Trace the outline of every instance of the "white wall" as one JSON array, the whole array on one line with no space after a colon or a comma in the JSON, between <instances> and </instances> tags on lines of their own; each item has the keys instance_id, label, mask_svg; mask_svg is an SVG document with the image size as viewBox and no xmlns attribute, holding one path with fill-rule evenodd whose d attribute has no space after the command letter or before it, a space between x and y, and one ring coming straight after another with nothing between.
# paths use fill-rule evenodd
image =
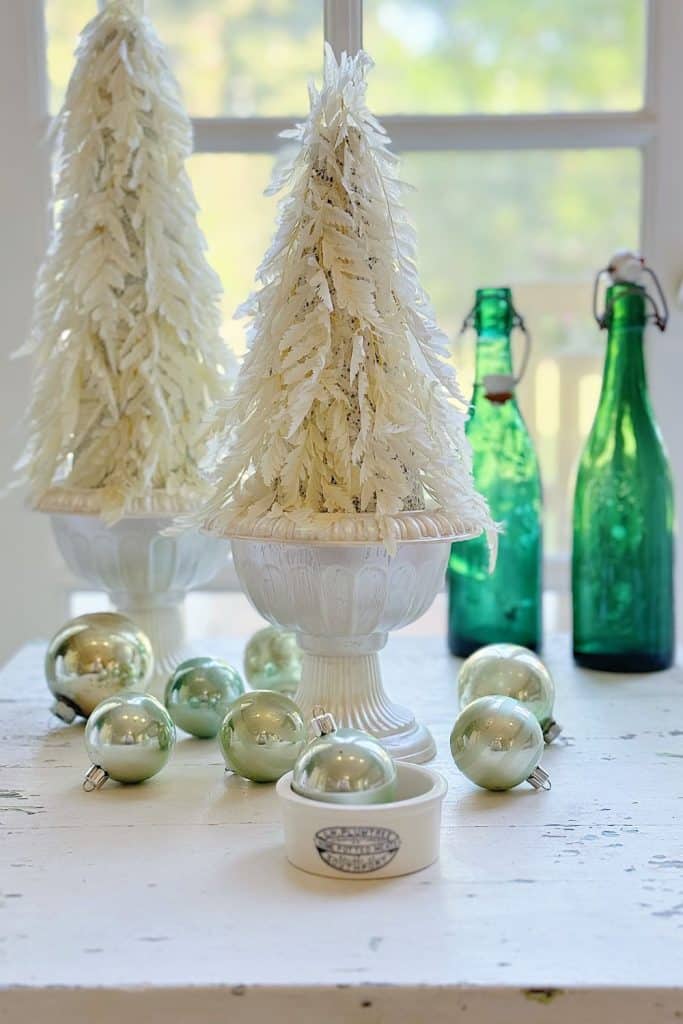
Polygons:
<instances>
[{"instance_id":1,"label":"white wall","mask_svg":"<svg viewBox=\"0 0 683 1024\"><path fill-rule=\"evenodd\" d=\"M41 37L42 0L0 0L0 137L2 144L0 155L0 488L9 479L13 462L19 453L23 434L21 424L28 392L29 360L9 360L9 354L24 341L30 314L34 272L44 246L46 234L47 168L45 134L47 124L44 65L35 39ZM33 636L50 633L66 616L66 595L51 567L59 564L46 520L26 507L21 492L14 490L0 502L0 663L19 644Z\"/></svg>"},{"instance_id":2,"label":"white wall","mask_svg":"<svg viewBox=\"0 0 683 1024\"><path fill-rule=\"evenodd\" d=\"M648 371L654 406L668 449L675 480L679 552L676 589L678 636L679 644L683 639L683 577L680 554L682 541L683 496L683 311L677 297L683 278L683 0L652 0L650 18L648 101L657 112L658 133L645 150L645 193L643 235L643 251L660 274L661 282L669 303L670 323L664 336L655 329L650 332L648 343Z\"/></svg>"}]
</instances>

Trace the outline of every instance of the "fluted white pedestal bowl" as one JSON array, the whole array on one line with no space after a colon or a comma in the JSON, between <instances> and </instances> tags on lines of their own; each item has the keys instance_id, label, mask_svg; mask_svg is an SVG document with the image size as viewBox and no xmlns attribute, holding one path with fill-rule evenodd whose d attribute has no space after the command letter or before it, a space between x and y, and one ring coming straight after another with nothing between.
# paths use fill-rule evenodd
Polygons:
<instances>
[{"instance_id":1,"label":"fluted white pedestal bowl","mask_svg":"<svg viewBox=\"0 0 683 1024\"><path fill-rule=\"evenodd\" d=\"M452 540L457 539L450 524L444 524L430 537L421 524L415 535L398 539L392 552L378 539L313 541L291 536L285 539L250 536L231 539L235 567L245 591L255 608L270 622L294 631L304 653L302 680L295 698L306 718L320 704L343 726L359 728L377 737L397 761L428 762L435 754L435 743L428 729L417 721L412 711L391 701L384 688L378 654L387 642L389 632L413 622L427 610L442 586Z\"/></svg>"},{"instance_id":2,"label":"fluted white pedestal bowl","mask_svg":"<svg viewBox=\"0 0 683 1024\"><path fill-rule=\"evenodd\" d=\"M149 636L154 653L155 665L149 691L162 698L166 682L177 664L192 652L188 651L183 605L186 592L210 581L226 558L228 543L221 538L190 530L164 537L163 531L173 524L174 515L147 513L126 517L109 526L96 514L51 512L51 522L58 547L69 569L94 589L106 591L116 609L131 618Z\"/></svg>"}]
</instances>

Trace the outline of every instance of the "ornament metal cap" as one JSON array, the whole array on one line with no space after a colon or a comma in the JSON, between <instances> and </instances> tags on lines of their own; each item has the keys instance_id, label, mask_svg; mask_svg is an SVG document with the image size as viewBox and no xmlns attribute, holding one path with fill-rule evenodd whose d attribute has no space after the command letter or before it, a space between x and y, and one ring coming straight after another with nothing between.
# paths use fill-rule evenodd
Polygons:
<instances>
[{"instance_id":1,"label":"ornament metal cap","mask_svg":"<svg viewBox=\"0 0 683 1024\"><path fill-rule=\"evenodd\" d=\"M549 775L539 764L531 773L526 780L536 789L542 789L548 791L553 787Z\"/></svg>"},{"instance_id":2,"label":"ornament metal cap","mask_svg":"<svg viewBox=\"0 0 683 1024\"><path fill-rule=\"evenodd\" d=\"M108 774L104 769L97 765L93 765L86 774L83 783L83 789L87 792L98 790L104 785L109 778Z\"/></svg>"},{"instance_id":3,"label":"ornament metal cap","mask_svg":"<svg viewBox=\"0 0 683 1024\"><path fill-rule=\"evenodd\" d=\"M562 726L552 718L542 724L543 737L546 744L552 743L562 733Z\"/></svg>"},{"instance_id":4,"label":"ornament metal cap","mask_svg":"<svg viewBox=\"0 0 683 1024\"><path fill-rule=\"evenodd\" d=\"M79 713L72 703L63 697L59 697L51 706L51 710L54 715L67 724L72 724Z\"/></svg>"},{"instance_id":5,"label":"ornament metal cap","mask_svg":"<svg viewBox=\"0 0 683 1024\"><path fill-rule=\"evenodd\" d=\"M313 707L313 716L311 720L311 728L317 738L337 732L337 724L333 715L320 706Z\"/></svg>"}]
</instances>

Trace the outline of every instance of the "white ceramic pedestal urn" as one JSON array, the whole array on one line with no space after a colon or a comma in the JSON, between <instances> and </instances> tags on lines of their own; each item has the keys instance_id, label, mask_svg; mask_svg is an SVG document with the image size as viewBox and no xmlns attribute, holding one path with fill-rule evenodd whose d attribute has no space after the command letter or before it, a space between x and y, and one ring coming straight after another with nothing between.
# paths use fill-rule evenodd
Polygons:
<instances>
[{"instance_id":1,"label":"white ceramic pedestal urn","mask_svg":"<svg viewBox=\"0 0 683 1024\"><path fill-rule=\"evenodd\" d=\"M391 517L396 542L389 548L380 540L375 517L361 514L335 520L326 528L321 527L319 514L306 526L284 518L260 520L247 536L232 537L234 565L245 591L255 608L270 622L295 631L304 654L302 681L295 697L305 717L310 717L314 706L322 705L342 726L359 728L377 737L397 761L428 762L435 754L435 743L427 727L417 722L411 710L390 700L382 683L378 653L386 644L389 631L410 624L427 610L442 586L451 543L469 535L455 533L450 519L437 513L414 512Z\"/></svg>"},{"instance_id":2,"label":"white ceramic pedestal urn","mask_svg":"<svg viewBox=\"0 0 683 1024\"><path fill-rule=\"evenodd\" d=\"M189 530L166 536L162 532L173 524L175 512L182 510L163 509L164 501L151 499L147 508L107 525L98 515L96 492L81 492L77 495L54 487L39 503L38 509L49 513L58 547L69 569L94 589L106 591L116 610L130 617L149 636L154 654L154 673L148 689L158 697L162 697L167 680L177 664L192 652L188 650L183 605L186 592L208 582L225 560L228 546L221 538Z\"/></svg>"}]
</instances>

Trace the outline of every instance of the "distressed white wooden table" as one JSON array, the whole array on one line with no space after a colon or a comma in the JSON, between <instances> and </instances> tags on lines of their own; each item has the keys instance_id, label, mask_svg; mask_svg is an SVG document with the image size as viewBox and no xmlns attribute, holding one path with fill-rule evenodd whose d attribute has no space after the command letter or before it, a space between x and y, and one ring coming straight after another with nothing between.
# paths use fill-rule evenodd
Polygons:
<instances>
[{"instance_id":1,"label":"distressed white wooden table","mask_svg":"<svg viewBox=\"0 0 683 1024\"><path fill-rule=\"evenodd\" d=\"M552 640L546 653L559 690L557 714L566 731L543 760L554 780L551 794L524 787L501 796L478 791L451 768L447 739L455 711L456 663L445 654L440 639L394 638L383 659L391 693L411 702L434 730L439 748L438 766L449 779L440 862L425 872L397 880L369 882L325 880L300 873L285 862L273 789L224 778L219 751L213 743L182 738L165 773L139 788L109 784L98 794L84 794L79 783L86 765L81 727L64 727L49 714L39 646L23 649L0 675L0 1021L7 1022L203 1022L417 1022L429 1024L472 1020L475 1024L614 1021L643 1024L683 1020L683 677L681 670L627 679L575 671L563 639ZM239 661L242 643L206 645Z\"/></svg>"}]
</instances>

